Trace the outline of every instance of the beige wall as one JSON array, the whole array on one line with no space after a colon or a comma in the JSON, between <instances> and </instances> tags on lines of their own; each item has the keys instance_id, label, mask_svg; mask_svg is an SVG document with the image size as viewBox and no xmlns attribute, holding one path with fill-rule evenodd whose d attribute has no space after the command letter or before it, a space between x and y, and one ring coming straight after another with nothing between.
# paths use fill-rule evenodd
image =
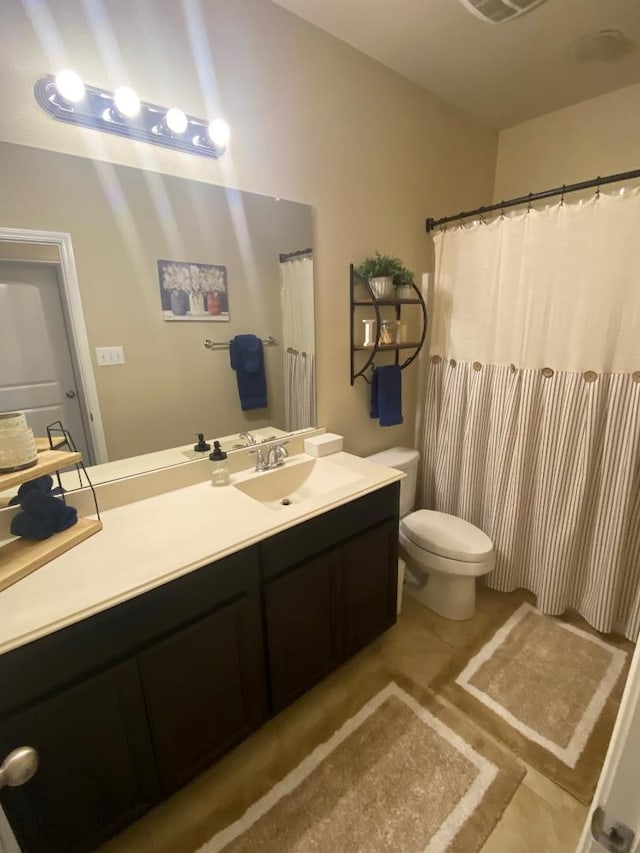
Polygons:
<instances>
[{"instance_id":1,"label":"beige wall","mask_svg":"<svg viewBox=\"0 0 640 853\"><path fill-rule=\"evenodd\" d=\"M3 169L2 208L5 223L13 227L67 233L71 235L109 459L113 460L190 443L198 430L210 438L270 425L285 428L282 348L264 348L269 407L245 413L241 411L234 371L230 369L229 352L204 349L204 338L225 342L237 334L250 333L282 341L278 253L308 248L312 240L312 217L310 207L250 193L236 193L209 184L103 163L98 170L88 159L0 142L0 163ZM157 262L160 258L226 266L230 320L226 322L165 321L162 316ZM124 347L125 364L117 367L97 367L94 348L114 345ZM112 195L107 200L102 188L108 184Z\"/></svg>"},{"instance_id":2,"label":"beige wall","mask_svg":"<svg viewBox=\"0 0 640 853\"><path fill-rule=\"evenodd\" d=\"M500 133L494 193L494 201L498 201L600 176L634 170L640 167L640 83L610 93L508 128Z\"/></svg>"},{"instance_id":3,"label":"beige wall","mask_svg":"<svg viewBox=\"0 0 640 853\"><path fill-rule=\"evenodd\" d=\"M498 134L344 44L265 0L207 0L181 4L171 0L111 0L104 4L109 17L91 32L79 0L48 0L54 26L40 26L43 48L33 33L21 0L3 0L3 49L0 53L0 76L4 79L0 139L103 159L291 199L315 207L316 290L319 423L346 436L346 449L363 453L413 441L417 365L406 370L404 388L404 426L384 430L368 417L369 387L361 380L352 388L349 382L349 328L348 265L376 250L397 254L418 274L431 268L430 241L424 230L424 220L491 200ZM113 89L126 75L143 99L168 106L176 104L192 115L224 114L233 131L229 154L218 163L54 122L37 107L32 92L36 77L70 64L90 83ZM187 26L182 14L183 7L203 16Z\"/></svg>"}]
</instances>

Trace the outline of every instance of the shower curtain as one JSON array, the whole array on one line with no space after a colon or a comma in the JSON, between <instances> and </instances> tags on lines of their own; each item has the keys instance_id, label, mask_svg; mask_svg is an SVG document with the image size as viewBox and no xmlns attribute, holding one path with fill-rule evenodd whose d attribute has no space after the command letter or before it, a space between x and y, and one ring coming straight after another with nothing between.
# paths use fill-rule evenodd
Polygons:
<instances>
[{"instance_id":1,"label":"shower curtain","mask_svg":"<svg viewBox=\"0 0 640 853\"><path fill-rule=\"evenodd\" d=\"M436 261L430 351L425 368L426 387L418 442L423 451L420 475L422 505L460 516L482 528L495 542L497 568L486 578L490 587L507 592L522 587L535 593L541 612L557 615L572 607L600 632L618 631L635 641L640 630L640 241L640 189L535 209L438 233L435 237Z\"/></svg>"},{"instance_id":2,"label":"shower curtain","mask_svg":"<svg viewBox=\"0 0 640 853\"><path fill-rule=\"evenodd\" d=\"M280 264L281 282L281 301L283 324L283 338L285 366L285 429L291 431L316 425L316 388L313 281L313 258L311 252L283 259Z\"/></svg>"}]
</instances>

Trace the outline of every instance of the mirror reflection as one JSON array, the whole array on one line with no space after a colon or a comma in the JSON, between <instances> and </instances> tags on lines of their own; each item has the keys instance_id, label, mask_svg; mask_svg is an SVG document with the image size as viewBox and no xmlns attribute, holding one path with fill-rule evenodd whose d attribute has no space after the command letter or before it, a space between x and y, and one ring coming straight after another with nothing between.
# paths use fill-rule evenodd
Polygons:
<instances>
[{"instance_id":1,"label":"mirror reflection","mask_svg":"<svg viewBox=\"0 0 640 853\"><path fill-rule=\"evenodd\" d=\"M191 459L198 432L209 442L223 436L228 449L247 442L246 432L259 439L316 425L313 296L312 213L309 206L168 175L0 142L0 164L3 175L0 228L70 234L81 305L74 306L84 319L86 342L74 326L74 307L65 305L65 268L57 247L37 240L19 241L4 233L0 242L0 411L24 410L35 433L42 436L45 424L61 419L90 464L110 462L112 476L119 476L114 461L147 455L146 469ZM98 406L82 383L83 367L93 375ZM229 343L236 342L233 367Z\"/></svg>"}]
</instances>

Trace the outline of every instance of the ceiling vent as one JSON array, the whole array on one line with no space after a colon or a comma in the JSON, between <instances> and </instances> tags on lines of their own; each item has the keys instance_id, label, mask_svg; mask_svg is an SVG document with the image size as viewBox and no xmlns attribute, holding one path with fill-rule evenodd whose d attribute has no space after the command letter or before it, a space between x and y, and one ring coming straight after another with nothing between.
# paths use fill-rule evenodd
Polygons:
<instances>
[{"instance_id":1,"label":"ceiling vent","mask_svg":"<svg viewBox=\"0 0 640 853\"><path fill-rule=\"evenodd\" d=\"M459 0L470 12L485 21L493 23L501 23L515 18L531 10L546 0Z\"/></svg>"}]
</instances>

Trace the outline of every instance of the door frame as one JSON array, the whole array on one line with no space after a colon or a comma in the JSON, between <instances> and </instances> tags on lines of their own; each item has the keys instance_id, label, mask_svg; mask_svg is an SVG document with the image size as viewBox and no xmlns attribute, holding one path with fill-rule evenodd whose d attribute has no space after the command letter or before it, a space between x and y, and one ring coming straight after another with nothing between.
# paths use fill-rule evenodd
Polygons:
<instances>
[{"instance_id":1,"label":"door frame","mask_svg":"<svg viewBox=\"0 0 640 853\"><path fill-rule=\"evenodd\" d=\"M61 273L59 290L68 324L68 341L72 356L74 367L78 372L78 393L82 412L87 415L85 425L95 464L99 464L108 461L106 441L84 317L70 233L54 232L16 228L0 227L0 241L55 246L58 250Z\"/></svg>"},{"instance_id":2,"label":"door frame","mask_svg":"<svg viewBox=\"0 0 640 853\"><path fill-rule=\"evenodd\" d=\"M590 823L594 809L600 805L607 809L607 819L623 821L638 834L637 828L640 823L640 793L637 787L628 785L629 758L628 743L632 737L637 744L640 723L640 641L635 647L629 672L605 760L593 799L590 805L581 837L575 853L594 853L605 849L592 839ZM637 850L638 838L632 850Z\"/></svg>"}]
</instances>

